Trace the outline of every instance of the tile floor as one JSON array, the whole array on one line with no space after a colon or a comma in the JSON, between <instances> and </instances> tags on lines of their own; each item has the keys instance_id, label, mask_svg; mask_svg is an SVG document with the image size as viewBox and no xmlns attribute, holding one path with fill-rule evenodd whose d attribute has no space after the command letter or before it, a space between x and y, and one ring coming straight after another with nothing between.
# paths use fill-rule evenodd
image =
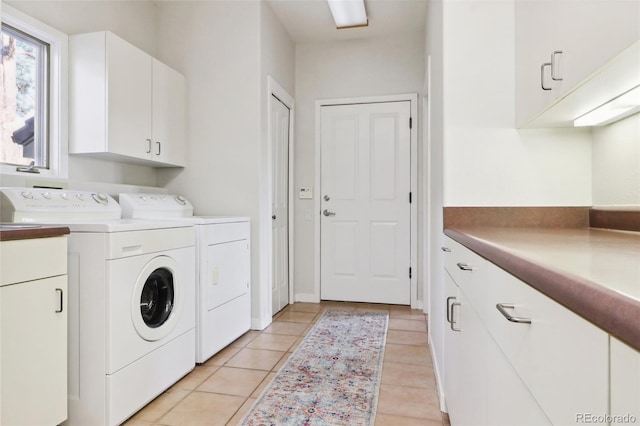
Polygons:
<instances>
[{"instance_id":1,"label":"tile floor","mask_svg":"<svg viewBox=\"0 0 640 426\"><path fill-rule=\"evenodd\" d=\"M126 426L171 425L236 425L301 341L326 307L362 310L383 310L389 312L389 322L375 425L379 426L444 425L448 424L440 411L429 349L427 345L426 319L422 312L401 306L335 302L323 302L319 304L297 303L289 306L275 316L272 324L263 331L249 331L202 365L197 365L193 371L142 409L126 422Z\"/></svg>"}]
</instances>

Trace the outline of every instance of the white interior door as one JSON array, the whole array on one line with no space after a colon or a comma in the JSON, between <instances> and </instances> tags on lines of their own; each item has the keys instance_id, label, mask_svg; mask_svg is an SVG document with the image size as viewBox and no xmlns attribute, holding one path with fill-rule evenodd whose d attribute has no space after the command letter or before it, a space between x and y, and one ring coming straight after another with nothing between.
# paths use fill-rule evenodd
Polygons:
<instances>
[{"instance_id":1,"label":"white interior door","mask_svg":"<svg viewBox=\"0 0 640 426\"><path fill-rule=\"evenodd\" d=\"M321 299L398 304L410 304L410 263L411 255L410 224L411 156L410 139L410 101L327 106L321 107L321 270L320 275Z\"/></svg>"},{"instance_id":2,"label":"white interior door","mask_svg":"<svg viewBox=\"0 0 640 426\"><path fill-rule=\"evenodd\" d=\"M288 220L289 152L289 129L290 109L273 95L270 100L271 104L272 136L272 227L273 260L272 271L272 313L275 314L289 303L288 225Z\"/></svg>"}]
</instances>

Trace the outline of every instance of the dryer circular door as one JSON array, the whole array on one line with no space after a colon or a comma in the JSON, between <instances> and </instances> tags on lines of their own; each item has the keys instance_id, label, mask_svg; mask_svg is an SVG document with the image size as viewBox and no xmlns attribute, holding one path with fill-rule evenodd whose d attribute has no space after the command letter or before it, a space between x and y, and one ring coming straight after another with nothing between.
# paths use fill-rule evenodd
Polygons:
<instances>
[{"instance_id":1,"label":"dryer circular door","mask_svg":"<svg viewBox=\"0 0 640 426\"><path fill-rule=\"evenodd\" d=\"M145 265L138 277L133 290L131 312L134 326L139 336L148 341L154 341L159 340L168 335L179 320L182 310L182 285L179 268L176 261L168 256L161 255L153 258Z\"/></svg>"}]
</instances>

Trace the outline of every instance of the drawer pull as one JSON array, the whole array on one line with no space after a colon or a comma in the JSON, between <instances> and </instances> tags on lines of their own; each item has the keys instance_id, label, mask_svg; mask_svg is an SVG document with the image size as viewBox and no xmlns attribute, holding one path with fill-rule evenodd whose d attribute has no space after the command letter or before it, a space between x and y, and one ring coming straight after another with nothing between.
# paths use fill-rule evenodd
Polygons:
<instances>
[{"instance_id":1,"label":"drawer pull","mask_svg":"<svg viewBox=\"0 0 640 426\"><path fill-rule=\"evenodd\" d=\"M516 307L512 304L502 303L498 303L496 306L497 310L510 322L518 323L531 324L531 319L529 318L515 317L510 314L506 309L513 309Z\"/></svg>"},{"instance_id":2,"label":"drawer pull","mask_svg":"<svg viewBox=\"0 0 640 426\"><path fill-rule=\"evenodd\" d=\"M441 250L444 252L451 252L451 249L447 247L443 246L442 245Z\"/></svg>"},{"instance_id":3,"label":"drawer pull","mask_svg":"<svg viewBox=\"0 0 640 426\"><path fill-rule=\"evenodd\" d=\"M473 271L473 267L472 266L465 263L457 263L458 268L464 271Z\"/></svg>"}]
</instances>

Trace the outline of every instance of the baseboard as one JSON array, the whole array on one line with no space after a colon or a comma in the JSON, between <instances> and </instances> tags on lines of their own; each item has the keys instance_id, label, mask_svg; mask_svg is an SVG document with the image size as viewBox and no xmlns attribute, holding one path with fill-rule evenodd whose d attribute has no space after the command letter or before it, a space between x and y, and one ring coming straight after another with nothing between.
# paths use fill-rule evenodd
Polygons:
<instances>
[{"instance_id":1,"label":"baseboard","mask_svg":"<svg viewBox=\"0 0 640 426\"><path fill-rule=\"evenodd\" d=\"M447 410L444 391L444 385L440 371L434 351L434 347L433 342L431 338L431 333L429 333L429 348L431 355L433 369L436 382L436 385L440 403L440 411L447 414Z\"/></svg>"},{"instance_id":2,"label":"baseboard","mask_svg":"<svg viewBox=\"0 0 640 426\"><path fill-rule=\"evenodd\" d=\"M260 318L252 317L251 320L251 329L254 330L263 330L267 327L272 323L272 318L270 317Z\"/></svg>"},{"instance_id":3,"label":"baseboard","mask_svg":"<svg viewBox=\"0 0 640 426\"><path fill-rule=\"evenodd\" d=\"M319 303L320 301L319 296L313 293L296 293L295 296L295 302L312 303Z\"/></svg>"}]
</instances>

